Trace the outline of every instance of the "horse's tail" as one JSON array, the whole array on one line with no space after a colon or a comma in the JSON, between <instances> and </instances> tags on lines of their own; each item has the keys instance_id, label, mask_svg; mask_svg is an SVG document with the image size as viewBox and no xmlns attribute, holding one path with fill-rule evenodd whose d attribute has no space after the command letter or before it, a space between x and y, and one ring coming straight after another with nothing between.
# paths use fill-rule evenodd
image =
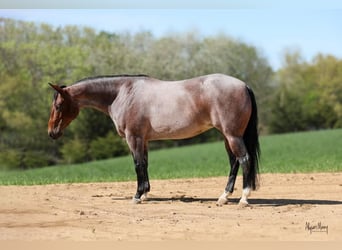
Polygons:
<instances>
[{"instance_id":1,"label":"horse's tail","mask_svg":"<svg viewBox=\"0 0 342 250\"><path fill-rule=\"evenodd\" d=\"M248 176L247 181L250 187L254 190L258 187L258 172L259 166L260 148L258 136L258 121L257 106L254 93L251 88L247 86L247 90L249 94L252 106L252 110L250 118L247 127L243 136L243 139L247 149L250 159L250 171Z\"/></svg>"}]
</instances>

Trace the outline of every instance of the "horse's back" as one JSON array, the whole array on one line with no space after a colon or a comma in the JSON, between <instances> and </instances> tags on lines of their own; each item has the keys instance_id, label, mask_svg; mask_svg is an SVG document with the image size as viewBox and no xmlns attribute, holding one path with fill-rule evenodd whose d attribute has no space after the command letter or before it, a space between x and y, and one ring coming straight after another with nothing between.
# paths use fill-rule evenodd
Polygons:
<instances>
[{"instance_id":1,"label":"horse's back","mask_svg":"<svg viewBox=\"0 0 342 250\"><path fill-rule=\"evenodd\" d=\"M247 85L244 82L234 77L223 74L209 74L211 75L207 75L202 78L204 82L211 86L214 86L218 88L222 88L224 90L242 88L243 88Z\"/></svg>"},{"instance_id":2,"label":"horse's back","mask_svg":"<svg viewBox=\"0 0 342 250\"><path fill-rule=\"evenodd\" d=\"M189 79L176 81L165 81L151 78L143 83L142 88L148 97L151 93L158 98L158 96L163 98L163 100L170 98L174 99L179 97L194 98L207 98L211 99L220 96L226 99L230 95L240 91L244 91L246 86L244 82L234 77L223 74L216 73L197 77Z\"/></svg>"},{"instance_id":3,"label":"horse's back","mask_svg":"<svg viewBox=\"0 0 342 250\"><path fill-rule=\"evenodd\" d=\"M204 83L209 84L227 86L241 86L239 87L246 86L244 82L234 77L227 75L219 73L214 73L216 74L210 74L184 80L172 81L166 81L150 78L152 83L159 84L169 84L190 85L195 85L199 86Z\"/></svg>"}]
</instances>

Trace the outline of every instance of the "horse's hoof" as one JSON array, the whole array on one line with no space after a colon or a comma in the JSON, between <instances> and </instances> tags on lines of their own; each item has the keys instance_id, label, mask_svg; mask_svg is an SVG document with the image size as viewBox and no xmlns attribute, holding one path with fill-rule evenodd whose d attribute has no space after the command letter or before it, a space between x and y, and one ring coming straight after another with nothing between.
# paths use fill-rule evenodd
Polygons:
<instances>
[{"instance_id":1,"label":"horse's hoof","mask_svg":"<svg viewBox=\"0 0 342 250\"><path fill-rule=\"evenodd\" d=\"M222 206L228 203L228 199L226 198L219 198L217 202L216 203L217 206Z\"/></svg>"},{"instance_id":2,"label":"horse's hoof","mask_svg":"<svg viewBox=\"0 0 342 250\"><path fill-rule=\"evenodd\" d=\"M141 196L140 200L143 201L147 201L148 199L147 193L145 193Z\"/></svg>"},{"instance_id":3,"label":"horse's hoof","mask_svg":"<svg viewBox=\"0 0 342 250\"><path fill-rule=\"evenodd\" d=\"M245 200L240 200L239 202L239 206L238 204L239 208L243 208L248 207L250 206L248 202Z\"/></svg>"},{"instance_id":4,"label":"horse's hoof","mask_svg":"<svg viewBox=\"0 0 342 250\"><path fill-rule=\"evenodd\" d=\"M233 193L230 193L226 191L224 191L222 195L221 195L216 203L217 206L222 206L228 203L228 197Z\"/></svg>"},{"instance_id":5,"label":"horse's hoof","mask_svg":"<svg viewBox=\"0 0 342 250\"><path fill-rule=\"evenodd\" d=\"M132 204L141 204L142 200L137 198L133 197L132 202Z\"/></svg>"}]
</instances>

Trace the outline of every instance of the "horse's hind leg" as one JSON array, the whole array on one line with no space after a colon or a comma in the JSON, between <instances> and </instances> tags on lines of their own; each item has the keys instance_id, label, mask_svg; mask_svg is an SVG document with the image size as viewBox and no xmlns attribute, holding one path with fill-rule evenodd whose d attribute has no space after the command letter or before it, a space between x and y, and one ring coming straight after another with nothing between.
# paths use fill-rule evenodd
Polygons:
<instances>
[{"instance_id":1,"label":"horse's hind leg","mask_svg":"<svg viewBox=\"0 0 342 250\"><path fill-rule=\"evenodd\" d=\"M231 151L227 139L225 139L225 145L227 153L229 157L229 160L231 168L228 179L227 185L224 192L223 193L219 198L217 202L217 205L220 206L227 203L228 202L228 198L233 192L237 174L239 169L239 162Z\"/></svg>"},{"instance_id":2,"label":"horse's hind leg","mask_svg":"<svg viewBox=\"0 0 342 250\"><path fill-rule=\"evenodd\" d=\"M250 168L250 161L248 153L244 142L242 137L227 136L229 147L231 151L234 155L235 156L238 163L242 168L243 170L243 187L242 196L240 200L240 204L243 205L247 205L248 203L248 196L250 195L251 187L249 182ZM236 172L237 174L237 169ZM229 181L228 184L229 186Z\"/></svg>"}]
</instances>

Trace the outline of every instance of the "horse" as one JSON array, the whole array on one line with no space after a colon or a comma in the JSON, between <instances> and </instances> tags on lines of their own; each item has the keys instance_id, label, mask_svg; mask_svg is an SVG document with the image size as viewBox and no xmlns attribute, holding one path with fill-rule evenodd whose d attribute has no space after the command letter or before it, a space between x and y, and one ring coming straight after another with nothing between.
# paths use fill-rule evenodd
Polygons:
<instances>
[{"instance_id":1,"label":"horse","mask_svg":"<svg viewBox=\"0 0 342 250\"><path fill-rule=\"evenodd\" d=\"M144 75L108 75L85 78L69 86L61 86L49 83L55 92L48 124L48 135L53 139L57 139L63 134L63 130L76 118L82 108L89 107L99 110L111 118L119 135L125 139L133 157L137 179L137 190L133 198L133 203L140 203L147 198L147 194L150 190L150 185L148 171L148 142L157 140L190 138L215 127L223 135L225 147L231 167L227 184L222 195L218 197L217 205L221 206L227 203L234 190L235 181L240 165L243 171L243 186L242 195L239 201L240 205L248 205L248 197L251 191L256 189L258 185L258 169L260 152L258 134L258 123L257 106L254 93L250 87L242 81L236 78L222 74L211 74L190 79L175 81L165 81Z\"/></svg>"}]
</instances>

